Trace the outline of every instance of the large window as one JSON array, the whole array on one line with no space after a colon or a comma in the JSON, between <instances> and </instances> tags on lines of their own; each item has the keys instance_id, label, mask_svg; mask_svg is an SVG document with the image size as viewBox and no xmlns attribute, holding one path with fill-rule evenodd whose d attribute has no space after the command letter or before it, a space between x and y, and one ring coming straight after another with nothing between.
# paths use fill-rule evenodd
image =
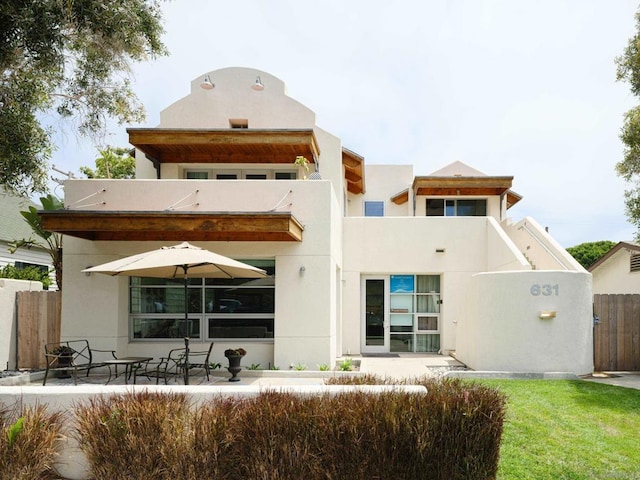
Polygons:
<instances>
[{"instance_id":1,"label":"large window","mask_svg":"<svg viewBox=\"0 0 640 480\"><path fill-rule=\"evenodd\" d=\"M275 296L275 260L244 260L244 262L264 269L270 276L259 279L189 279L187 288L189 316L189 323L185 322L184 284L182 279L168 279L132 277L130 281L130 301L131 337L135 340L175 339L187 336L198 339L272 339L274 330Z\"/></svg>"},{"instance_id":2,"label":"large window","mask_svg":"<svg viewBox=\"0 0 640 480\"><path fill-rule=\"evenodd\" d=\"M440 275L390 275L390 352L438 352L440 348Z\"/></svg>"},{"instance_id":3,"label":"large window","mask_svg":"<svg viewBox=\"0 0 640 480\"><path fill-rule=\"evenodd\" d=\"M426 216L486 216L487 208L487 203L486 199L426 199Z\"/></svg>"}]
</instances>

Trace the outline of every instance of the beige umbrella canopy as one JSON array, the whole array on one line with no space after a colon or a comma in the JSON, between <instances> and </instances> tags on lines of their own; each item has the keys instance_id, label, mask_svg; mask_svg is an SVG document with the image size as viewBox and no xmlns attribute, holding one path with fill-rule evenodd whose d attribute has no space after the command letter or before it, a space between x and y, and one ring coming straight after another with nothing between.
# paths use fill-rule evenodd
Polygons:
<instances>
[{"instance_id":1,"label":"beige umbrella canopy","mask_svg":"<svg viewBox=\"0 0 640 480\"><path fill-rule=\"evenodd\" d=\"M115 276L119 275L164 278L193 278L262 278L267 276L266 272L258 268L192 245L186 242L177 245L166 247L127 257L83 270L87 273L101 273Z\"/></svg>"},{"instance_id":2,"label":"beige umbrella canopy","mask_svg":"<svg viewBox=\"0 0 640 480\"><path fill-rule=\"evenodd\" d=\"M86 273L100 273L114 276L118 275L163 278L184 278L185 318L185 324L188 324L188 297L187 293L188 283L187 278L262 278L268 276L264 270L249 265L192 245L186 242L177 245L166 247L127 257L100 265L81 270ZM188 367L189 338L185 337L186 354L185 359L185 384L189 384Z\"/></svg>"}]
</instances>

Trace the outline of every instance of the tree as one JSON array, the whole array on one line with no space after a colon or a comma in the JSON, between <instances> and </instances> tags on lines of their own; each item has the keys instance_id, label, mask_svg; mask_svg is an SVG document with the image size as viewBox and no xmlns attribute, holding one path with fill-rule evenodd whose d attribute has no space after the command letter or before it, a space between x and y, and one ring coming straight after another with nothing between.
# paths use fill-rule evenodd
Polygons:
<instances>
[{"instance_id":1,"label":"tree","mask_svg":"<svg viewBox=\"0 0 640 480\"><path fill-rule=\"evenodd\" d=\"M105 134L107 120L114 117L120 124L143 121L143 109L131 88L128 74L132 63L155 58L167 53L160 38L163 31L158 0L3 0L0 4L0 184L15 192L29 196L34 192L45 192L48 163L53 150L52 129L41 119L55 117L73 120L78 134L97 140Z\"/></svg>"},{"instance_id":2,"label":"tree","mask_svg":"<svg viewBox=\"0 0 640 480\"><path fill-rule=\"evenodd\" d=\"M123 179L130 179L135 178L135 158L129 155L129 149L125 148L111 147L110 146L103 150L98 150L101 156L95 160L95 170L85 166L80 167L80 172L90 179L94 178Z\"/></svg>"},{"instance_id":3,"label":"tree","mask_svg":"<svg viewBox=\"0 0 640 480\"><path fill-rule=\"evenodd\" d=\"M610 241L598 241L596 242L586 242L566 249L568 253L572 255L586 270L616 245L616 242Z\"/></svg>"},{"instance_id":4,"label":"tree","mask_svg":"<svg viewBox=\"0 0 640 480\"><path fill-rule=\"evenodd\" d=\"M62 290L62 235L57 233L47 231L42 228L41 219L35 207L30 206L28 210L20 212L32 229L33 233L39 238L33 238L16 240L9 244L9 250L12 254L19 248L31 248L35 246L42 248L48 252L51 258L55 271L56 282L59 290ZM63 208L63 202L50 194L40 198L43 210L58 210Z\"/></svg>"},{"instance_id":5,"label":"tree","mask_svg":"<svg viewBox=\"0 0 640 480\"><path fill-rule=\"evenodd\" d=\"M623 158L616 166L616 170L619 176L632 185L630 189L625 191L625 205L627 218L636 228L635 240L640 240L640 105L633 108L625 114L623 126L621 130L620 137L625 146ZM635 14L636 24L636 34L629 41L622 55L616 58L617 70L617 80L628 82L632 93L640 99L640 10Z\"/></svg>"}]
</instances>

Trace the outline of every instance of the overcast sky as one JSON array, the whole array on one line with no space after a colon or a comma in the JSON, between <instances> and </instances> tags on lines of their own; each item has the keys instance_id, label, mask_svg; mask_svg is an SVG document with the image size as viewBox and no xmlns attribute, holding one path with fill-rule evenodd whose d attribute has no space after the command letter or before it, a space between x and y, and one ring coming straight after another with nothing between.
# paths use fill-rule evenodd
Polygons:
<instances>
[{"instance_id":1,"label":"overcast sky","mask_svg":"<svg viewBox=\"0 0 640 480\"><path fill-rule=\"evenodd\" d=\"M514 175L513 190L525 198L508 212L515 221L529 215L548 230L564 248L595 240L631 240L635 229L625 219L623 196L625 184L615 173L615 165L622 157L623 147L618 136L625 112L640 101L632 97L626 84L615 82L615 61L634 32L638 0L423 0L390 2L377 0L244 0L225 2L205 0L176 0L163 4L168 57L133 67L135 91L147 109L147 126L157 126L161 110L189 93L189 81L215 69L233 66L261 69L285 81L289 95L316 112L318 126L342 138L343 146L365 157L366 164L414 164L414 175L427 175L457 159L489 175ZM97 151L90 142L78 143L71 132L59 136L59 149L52 160L56 167L77 173L80 165L93 166ZM128 146L126 126L114 127L105 144Z\"/></svg>"}]
</instances>

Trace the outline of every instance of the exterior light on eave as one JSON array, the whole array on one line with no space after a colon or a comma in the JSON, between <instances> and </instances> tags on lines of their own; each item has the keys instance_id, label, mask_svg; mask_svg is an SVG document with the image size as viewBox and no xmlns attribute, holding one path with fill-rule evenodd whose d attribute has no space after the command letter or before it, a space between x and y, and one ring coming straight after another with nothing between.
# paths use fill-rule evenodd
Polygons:
<instances>
[{"instance_id":1,"label":"exterior light on eave","mask_svg":"<svg viewBox=\"0 0 640 480\"><path fill-rule=\"evenodd\" d=\"M215 84L211 82L210 76L207 74L204 78L203 82L200 85L201 88L207 90L212 90L215 86Z\"/></svg>"},{"instance_id":2,"label":"exterior light on eave","mask_svg":"<svg viewBox=\"0 0 640 480\"><path fill-rule=\"evenodd\" d=\"M255 83L251 86L252 89L257 91L261 91L264 90L264 86L262 82L261 81L260 76L257 76Z\"/></svg>"}]
</instances>

